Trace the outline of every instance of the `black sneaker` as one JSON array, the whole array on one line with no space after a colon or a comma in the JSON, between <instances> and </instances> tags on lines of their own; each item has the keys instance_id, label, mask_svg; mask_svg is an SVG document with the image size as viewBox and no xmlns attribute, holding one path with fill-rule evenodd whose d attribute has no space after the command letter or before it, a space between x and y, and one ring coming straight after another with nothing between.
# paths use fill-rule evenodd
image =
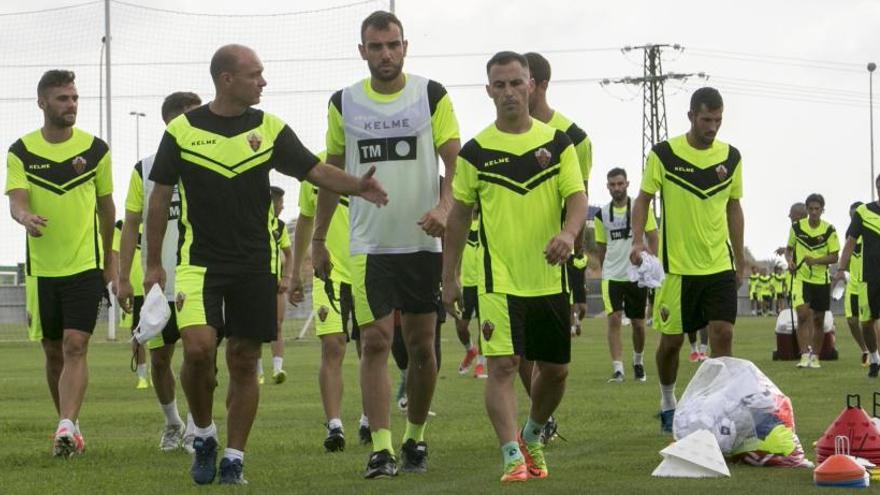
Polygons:
<instances>
[{"instance_id":1,"label":"black sneaker","mask_svg":"<svg viewBox=\"0 0 880 495\"><path fill-rule=\"evenodd\" d=\"M238 485L246 485L249 483L243 477L243 465L241 460L237 459L233 460L225 457L221 460L219 468L220 478L219 484Z\"/></svg>"},{"instance_id":2,"label":"black sneaker","mask_svg":"<svg viewBox=\"0 0 880 495\"><path fill-rule=\"evenodd\" d=\"M550 416L548 420L545 424L540 433L539 439L542 444L546 445L556 438L560 438L565 439L559 435L558 430L558 424L556 420L553 416Z\"/></svg>"},{"instance_id":3,"label":"black sneaker","mask_svg":"<svg viewBox=\"0 0 880 495\"><path fill-rule=\"evenodd\" d=\"M368 462L366 470L364 474L364 479L373 479L396 476L398 472L397 462L394 456L386 449L381 451L371 453Z\"/></svg>"},{"instance_id":4,"label":"black sneaker","mask_svg":"<svg viewBox=\"0 0 880 495\"><path fill-rule=\"evenodd\" d=\"M201 485L213 483L216 474L217 440L213 437L196 437L193 442L193 447L195 451L193 462L191 469L191 475L194 482Z\"/></svg>"},{"instance_id":5,"label":"black sneaker","mask_svg":"<svg viewBox=\"0 0 880 495\"><path fill-rule=\"evenodd\" d=\"M409 439L401 446L401 471L409 473L423 473L427 472L427 446L425 442L417 442L413 439Z\"/></svg>"},{"instance_id":6,"label":"black sneaker","mask_svg":"<svg viewBox=\"0 0 880 495\"><path fill-rule=\"evenodd\" d=\"M620 371L615 371L612 376L608 381L608 383L619 383L624 381L624 374Z\"/></svg>"},{"instance_id":7,"label":"black sneaker","mask_svg":"<svg viewBox=\"0 0 880 495\"><path fill-rule=\"evenodd\" d=\"M345 445L345 438L342 428L333 428L328 430L327 436L324 441L323 445L327 452L339 452L344 451Z\"/></svg>"},{"instance_id":8,"label":"black sneaker","mask_svg":"<svg viewBox=\"0 0 880 495\"><path fill-rule=\"evenodd\" d=\"M633 364L634 377L636 381L645 382L646 380L646 375L645 370L643 364Z\"/></svg>"},{"instance_id":9,"label":"black sneaker","mask_svg":"<svg viewBox=\"0 0 880 495\"><path fill-rule=\"evenodd\" d=\"M871 363L869 366L868 378L877 378L878 376L878 372L880 372L880 364L876 363Z\"/></svg>"},{"instance_id":10,"label":"black sneaker","mask_svg":"<svg viewBox=\"0 0 880 495\"><path fill-rule=\"evenodd\" d=\"M359 440L361 445L367 445L372 443L372 439L370 427L366 425L360 425L358 432L359 436Z\"/></svg>"}]
</instances>

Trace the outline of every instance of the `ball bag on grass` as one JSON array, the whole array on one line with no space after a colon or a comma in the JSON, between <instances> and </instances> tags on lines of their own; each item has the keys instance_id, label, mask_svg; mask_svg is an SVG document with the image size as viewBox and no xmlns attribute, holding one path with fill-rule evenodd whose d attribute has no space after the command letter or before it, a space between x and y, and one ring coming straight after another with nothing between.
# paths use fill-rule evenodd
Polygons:
<instances>
[{"instance_id":1,"label":"ball bag on grass","mask_svg":"<svg viewBox=\"0 0 880 495\"><path fill-rule=\"evenodd\" d=\"M724 456L729 460L770 467L814 467L805 457L803 448L795 432L794 414L790 399L752 363L746 360L728 357L723 357L704 361L687 387L677 407L673 427L675 439L681 439L694 432L705 429L714 435Z\"/></svg>"}]
</instances>

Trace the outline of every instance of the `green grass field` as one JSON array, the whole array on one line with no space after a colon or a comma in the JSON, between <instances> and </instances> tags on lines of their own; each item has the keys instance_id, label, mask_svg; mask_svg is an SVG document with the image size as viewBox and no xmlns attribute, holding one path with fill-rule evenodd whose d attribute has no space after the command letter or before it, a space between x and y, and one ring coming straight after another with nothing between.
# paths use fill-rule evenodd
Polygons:
<instances>
[{"instance_id":1,"label":"green grass field","mask_svg":"<svg viewBox=\"0 0 880 495\"><path fill-rule=\"evenodd\" d=\"M494 435L483 408L482 381L457 375L457 364L463 354L450 325L444 327L444 358L427 435L430 447L428 475L402 475L393 480L365 481L360 478L369 450L356 442L356 425L360 412L356 354L351 346L345 368L346 390L343 419L350 443L344 454L323 453L324 420L316 382L320 348L316 339L288 342L285 363L290 378L284 385L263 385L259 414L249 441L245 466L250 485L233 489L242 493L531 493L650 493L710 490L714 493L802 493L814 490L810 471L731 466L732 478L705 480L657 479L649 475L662 458L657 454L671 439L660 435L654 416L660 399L652 353L647 360L648 383L606 384L610 369L603 319L587 320L584 335L575 341L567 394L558 413L560 431L569 441L555 441L548 449L550 478L509 487L499 485L500 457ZM52 458L49 452L56 419L44 381L42 352L38 344L0 342L0 434L4 447L0 453L0 493L213 493L222 487L194 487L188 473L190 458L183 452L163 453L156 449L163 419L152 391L135 391L128 346L95 337L90 352L91 381L80 420L88 444L86 455L66 461ZM861 393L866 410L878 382L868 380L858 362L856 349L843 322L838 320L839 361L823 363L822 370L796 370L793 362L773 362L770 358L774 343L772 319L742 318L736 330L735 355L754 361L794 402L797 431L812 460L816 457L810 446L843 408L846 393ZM224 443L225 413L222 406L227 382L221 370L215 415ZM680 396L696 367L683 357L678 388ZM396 444L403 432L404 417L394 409L393 424ZM656 346L656 335L649 330L648 350ZM527 404L521 393L520 406L523 420ZM263 362L272 370L267 347ZM185 402L179 391L178 402L183 410Z\"/></svg>"}]
</instances>

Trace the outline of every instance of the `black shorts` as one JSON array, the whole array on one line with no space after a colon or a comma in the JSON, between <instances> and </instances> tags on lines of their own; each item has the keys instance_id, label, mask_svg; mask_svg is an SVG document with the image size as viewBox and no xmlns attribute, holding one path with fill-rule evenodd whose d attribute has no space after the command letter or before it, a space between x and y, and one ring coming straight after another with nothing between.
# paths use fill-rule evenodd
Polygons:
<instances>
[{"instance_id":1,"label":"black shorts","mask_svg":"<svg viewBox=\"0 0 880 495\"><path fill-rule=\"evenodd\" d=\"M481 314L480 331L483 354L487 356L507 356L512 355L523 356L529 360L563 364L569 363L571 355L570 308L570 295L566 293L533 297L523 297L494 293L479 295Z\"/></svg>"},{"instance_id":2,"label":"black shorts","mask_svg":"<svg viewBox=\"0 0 880 495\"><path fill-rule=\"evenodd\" d=\"M795 306L805 304L809 305L810 309L817 312L822 312L830 310L830 284L816 284L805 282L801 282L801 297L796 299Z\"/></svg>"},{"instance_id":3,"label":"black shorts","mask_svg":"<svg viewBox=\"0 0 880 495\"><path fill-rule=\"evenodd\" d=\"M585 283L585 268L577 268L570 262L566 264L566 269L569 280L569 284L572 297L572 303L587 303L587 297Z\"/></svg>"},{"instance_id":4,"label":"black shorts","mask_svg":"<svg viewBox=\"0 0 880 495\"><path fill-rule=\"evenodd\" d=\"M135 329L139 324L140 319L140 315L144 302L145 296L133 296L132 315L131 330L133 333Z\"/></svg>"},{"instance_id":5,"label":"black shorts","mask_svg":"<svg viewBox=\"0 0 880 495\"><path fill-rule=\"evenodd\" d=\"M61 277L28 277L27 296L27 306L29 333L31 340L62 340L64 329L73 329L89 333L94 331L101 299L105 290L102 273L98 268L72 275Z\"/></svg>"},{"instance_id":6,"label":"black shorts","mask_svg":"<svg viewBox=\"0 0 880 495\"><path fill-rule=\"evenodd\" d=\"M870 282L865 282L865 286L862 290L862 295L866 296L867 302L862 304L862 308L865 313L861 315L860 320L865 321L869 319L874 320L880 319L880 283ZM858 311L854 314L859 315Z\"/></svg>"},{"instance_id":7,"label":"black shorts","mask_svg":"<svg viewBox=\"0 0 880 495\"><path fill-rule=\"evenodd\" d=\"M639 288L637 283L628 281L602 280L603 298L606 313L609 314L623 310L626 317L630 319L644 319L645 317L648 295L648 288Z\"/></svg>"},{"instance_id":8,"label":"black shorts","mask_svg":"<svg viewBox=\"0 0 880 495\"><path fill-rule=\"evenodd\" d=\"M735 272L731 270L709 275L687 275L667 274L657 294L654 307L653 325L663 333L672 335L695 332L706 326L709 321L724 321L734 324L737 316L737 292Z\"/></svg>"},{"instance_id":9,"label":"black shorts","mask_svg":"<svg viewBox=\"0 0 880 495\"><path fill-rule=\"evenodd\" d=\"M204 268L178 266L174 289L178 292L177 303L177 322L183 332L188 326L208 325L214 328L225 337L233 337L266 342L277 339L277 297L278 281L276 275L271 273L221 274L206 271Z\"/></svg>"},{"instance_id":10,"label":"black shorts","mask_svg":"<svg viewBox=\"0 0 880 495\"><path fill-rule=\"evenodd\" d=\"M437 312L437 302L440 297L440 282L442 267L442 254L422 251L408 254L381 254L357 255L352 257L352 288L355 310L360 324L369 323L390 315L394 309L399 309L404 313L422 314Z\"/></svg>"},{"instance_id":11,"label":"black shorts","mask_svg":"<svg viewBox=\"0 0 880 495\"><path fill-rule=\"evenodd\" d=\"M475 316L478 321L479 318L478 288L474 286L466 286L462 288L463 299L462 320L472 320Z\"/></svg>"},{"instance_id":12,"label":"black shorts","mask_svg":"<svg viewBox=\"0 0 880 495\"><path fill-rule=\"evenodd\" d=\"M354 312L354 308L351 285L344 282L340 284L340 291L339 298L341 315L343 323L343 330L351 339L358 340L360 337L360 330ZM349 332L349 321L351 324L351 329Z\"/></svg>"}]
</instances>

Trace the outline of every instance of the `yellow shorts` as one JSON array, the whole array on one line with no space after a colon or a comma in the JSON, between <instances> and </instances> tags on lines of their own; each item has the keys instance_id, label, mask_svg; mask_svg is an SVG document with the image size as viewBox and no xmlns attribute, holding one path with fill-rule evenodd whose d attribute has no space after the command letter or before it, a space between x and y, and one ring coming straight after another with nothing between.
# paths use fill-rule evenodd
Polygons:
<instances>
[{"instance_id":1,"label":"yellow shorts","mask_svg":"<svg viewBox=\"0 0 880 495\"><path fill-rule=\"evenodd\" d=\"M312 303L313 310L315 313L315 320L316 336L319 336L346 332L341 311L341 283L331 280L333 290L333 294L335 299L332 304L325 288L325 282L318 278L313 278Z\"/></svg>"}]
</instances>

